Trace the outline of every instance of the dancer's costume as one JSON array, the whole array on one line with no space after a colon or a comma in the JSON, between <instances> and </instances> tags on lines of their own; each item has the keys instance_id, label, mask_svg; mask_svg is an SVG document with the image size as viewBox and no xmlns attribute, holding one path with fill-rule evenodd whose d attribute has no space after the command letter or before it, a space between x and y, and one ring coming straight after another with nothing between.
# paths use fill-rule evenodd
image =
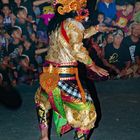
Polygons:
<instances>
[{"instance_id":1,"label":"dancer's costume","mask_svg":"<svg viewBox=\"0 0 140 140\"><path fill-rule=\"evenodd\" d=\"M60 134L62 134L68 131L72 128L74 128L79 132L84 134L88 134L90 130L94 127L94 124L96 120L96 113L94 105L89 93L81 84L78 77L77 60L89 66L92 65L92 61L88 54L87 50L83 46L82 40L89 37L97 32L97 29L93 27L85 30L81 23L73 19L69 18L62 22L60 27L55 30L50 36L50 48L46 57L46 61L43 68L43 72L40 76L40 87L37 91L35 96L35 100L37 111L40 127L42 129L48 126L48 122L47 118L49 109L53 109L53 116L57 132Z\"/></svg>"}]
</instances>

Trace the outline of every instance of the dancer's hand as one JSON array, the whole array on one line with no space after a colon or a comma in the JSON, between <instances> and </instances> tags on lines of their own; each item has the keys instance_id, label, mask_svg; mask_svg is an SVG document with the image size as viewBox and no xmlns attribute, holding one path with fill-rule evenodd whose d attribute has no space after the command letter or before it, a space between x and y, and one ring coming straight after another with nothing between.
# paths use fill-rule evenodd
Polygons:
<instances>
[{"instance_id":1,"label":"dancer's hand","mask_svg":"<svg viewBox=\"0 0 140 140\"><path fill-rule=\"evenodd\" d=\"M109 27L102 25L100 26L99 24L99 32L108 32L116 30L116 28Z\"/></svg>"},{"instance_id":2,"label":"dancer's hand","mask_svg":"<svg viewBox=\"0 0 140 140\"><path fill-rule=\"evenodd\" d=\"M89 68L100 76L103 77L104 76L108 76L109 75L108 71L98 66L94 65Z\"/></svg>"}]
</instances>

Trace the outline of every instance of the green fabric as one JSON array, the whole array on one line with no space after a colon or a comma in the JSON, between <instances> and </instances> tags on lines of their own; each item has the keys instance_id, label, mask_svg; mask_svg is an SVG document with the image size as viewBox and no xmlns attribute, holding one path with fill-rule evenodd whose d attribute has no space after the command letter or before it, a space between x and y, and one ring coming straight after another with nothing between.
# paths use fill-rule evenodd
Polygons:
<instances>
[{"instance_id":1,"label":"green fabric","mask_svg":"<svg viewBox=\"0 0 140 140\"><path fill-rule=\"evenodd\" d=\"M53 92L54 103L59 113L59 115L57 112L53 111L53 117L56 129L57 134L59 134L60 136L62 126L66 125L67 123L66 115L64 110L62 98L61 100L61 91L58 87L54 89Z\"/></svg>"},{"instance_id":2,"label":"green fabric","mask_svg":"<svg viewBox=\"0 0 140 140\"><path fill-rule=\"evenodd\" d=\"M87 65L93 64L91 63L93 62L91 58L89 58L87 62Z\"/></svg>"},{"instance_id":3,"label":"green fabric","mask_svg":"<svg viewBox=\"0 0 140 140\"><path fill-rule=\"evenodd\" d=\"M60 116L57 112L53 111L53 117L56 129L57 134L60 135L62 126L66 125L67 123L67 119L64 118Z\"/></svg>"},{"instance_id":4,"label":"green fabric","mask_svg":"<svg viewBox=\"0 0 140 140\"><path fill-rule=\"evenodd\" d=\"M46 98L48 98L48 94L46 92L42 92L42 95Z\"/></svg>"},{"instance_id":5,"label":"green fabric","mask_svg":"<svg viewBox=\"0 0 140 140\"><path fill-rule=\"evenodd\" d=\"M92 104L88 103L83 104L85 103L83 103L77 104L65 102L65 106L66 105L71 108L75 110L81 111L82 110L89 110L90 109L90 105Z\"/></svg>"},{"instance_id":6,"label":"green fabric","mask_svg":"<svg viewBox=\"0 0 140 140\"><path fill-rule=\"evenodd\" d=\"M63 105L63 102L61 98L61 91L57 86L53 91L53 93L54 103L58 111L63 118L66 118L66 116Z\"/></svg>"},{"instance_id":7,"label":"green fabric","mask_svg":"<svg viewBox=\"0 0 140 140\"><path fill-rule=\"evenodd\" d=\"M62 126L66 125L67 123L67 121L65 111L63 106L63 102L61 96L61 91L57 86L53 91L53 93L54 103L59 113L58 113L54 111L53 112L53 117L56 129L57 134L59 134L60 136ZM76 104L72 103L64 102L65 105L75 110L81 111L82 110L89 110L90 108L91 103L90 105L90 103L85 103L85 104L81 102L82 103L77 104L79 103Z\"/></svg>"}]
</instances>

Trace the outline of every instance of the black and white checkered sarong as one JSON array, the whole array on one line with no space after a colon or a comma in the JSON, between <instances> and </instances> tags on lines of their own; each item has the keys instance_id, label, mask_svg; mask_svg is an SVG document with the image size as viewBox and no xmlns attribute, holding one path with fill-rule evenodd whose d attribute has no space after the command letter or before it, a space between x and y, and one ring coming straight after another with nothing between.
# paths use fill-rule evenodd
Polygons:
<instances>
[{"instance_id":1,"label":"black and white checkered sarong","mask_svg":"<svg viewBox=\"0 0 140 140\"><path fill-rule=\"evenodd\" d=\"M63 81L59 81L58 83L58 87L70 96L71 96L78 99L82 100L80 92L78 88L77 89L77 85L74 84L69 82ZM91 97L87 90L87 89L84 88L86 101L93 102Z\"/></svg>"}]
</instances>

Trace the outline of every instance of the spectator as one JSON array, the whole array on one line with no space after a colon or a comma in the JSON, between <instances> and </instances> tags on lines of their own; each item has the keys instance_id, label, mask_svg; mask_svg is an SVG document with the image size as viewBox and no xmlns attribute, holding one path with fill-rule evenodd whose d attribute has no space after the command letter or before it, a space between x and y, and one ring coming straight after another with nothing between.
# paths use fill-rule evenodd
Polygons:
<instances>
[{"instance_id":1,"label":"spectator","mask_svg":"<svg viewBox=\"0 0 140 140\"><path fill-rule=\"evenodd\" d=\"M28 0L13 0L12 7L12 9L15 15L16 15L16 14L18 10L18 8L20 8L22 6L27 8L28 14L28 18L32 19L30 20L35 20L35 15L33 11L33 6L32 2L33 4L33 0L28 1L30 0L26 1Z\"/></svg>"},{"instance_id":2,"label":"spectator","mask_svg":"<svg viewBox=\"0 0 140 140\"><path fill-rule=\"evenodd\" d=\"M35 67L36 69L35 53L35 49L36 50L35 46L32 46L31 41L27 39L24 41L24 49L23 54L27 55L29 57L30 63L34 69Z\"/></svg>"},{"instance_id":3,"label":"spectator","mask_svg":"<svg viewBox=\"0 0 140 140\"><path fill-rule=\"evenodd\" d=\"M139 56L140 40L140 25L138 24L133 24L132 27L131 31L131 35L124 38L123 42L123 46L129 49L131 57L131 66L130 70L132 73L134 77L135 75L139 69L136 65L136 64L139 65Z\"/></svg>"},{"instance_id":4,"label":"spectator","mask_svg":"<svg viewBox=\"0 0 140 140\"><path fill-rule=\"evenodd\" d=\"M126 33L128 32L128 25L132 19L133 15L134 6L132 4L128 4L126 7L126 9L117 11L116 18L114 25L119 27L120 28Z\"/></svg>"},{"instance_id":5,"label":"spectator","mask_svg":"<svg viewBox=\"0 0 140 140\"><path fill-rule=\"evenodd\" d=\"M3 60L6 55L7 54L5 49L2 45L1 43L0 46L0 64L1 64Z\"/></svg>"},{"instance_id":6,"label":"spectator","mask_svg":"<svg viewBox=\"0 0 140 140\"><path fill-rule=\"evenodd\" d=\"M113 33L112 32L108 32L110 33L106 34L106 45L109 44L113 43Z\"/></svg>"},{"instance_id":7,"label":"spectator","mask_svg":"<svg viewBox=\"0 0 140 140\"><path fill-rule=\"evenodd\" d=\"M98 13L97 18L98 24L101 25L105 25L104 21L105 19L105 17L103 13Z\"/></svg>"},{"instance_id":8,"label":"spectator","mask_svg":"<svg viewBox=\"0 0 140 140\"><path fill-rule=\"evenodd\" d=\"M7 29L7 30L13 26L15 21L14 22L14 18L11 12L11 8L10 8L9 4L3 4L2 11L4 15L4 19L3 22L5 29Z\"/></svg>"},{"instance_id":9,"label":"spectator","mask_svg":"<svg viewBox=\"0 0 140 140\"><path fill-rule=\"evenodd\" d=\"M9 73L10 68L9 61L9 57L8 56L4 56L3 60L0 64L0 72L2 76L2 82L3 86L7 86L12 84L11 83Z\"/></svg>"},{"instance_id":10,"label":"spectator","mask_svg":"<svg viewBox=\"0 0 140 140\"><path fill-rule=\"evenodd\" d=\"M28 66L33 66L33 68L37 69L37 72L42 72L42 66L45 55L47 53L49 40L48 36L47 31L48 26L47 25L49 21L48 16L46 20L46 14L50 14L50 11L53 12L52 5L48 4L48 0L29 0L31 1L25 0L1 0L0 3L0 59L0 63L3 68L3 59L5 63L6 56L8 59L8 66L6 71L8 75L11 83L12 81L17 78L17 68L19 64L20 59L24 52L28 56L30 61ZM90 15L81 23L87 28L92 25L97 25L97 21L99 25L112 26L112 21L116 21L114 25L126 32L126 37L123 41L122 45L118 50L124 46L130 50L132 66L130 67L130 71L134 71L134 76L136 71L137 75L140 71L138 67L139 63L139 47L140 44L136 36L137 36L135 32L139 32L134 29L135 27L135 22L140 23L140 0L99 0L92 3L97 3L97 11L93 12L93 6L90 1L88 1L88 6L90 11ZM104 46L110 46L114 44L112 32L104 33L100 32L94 36L94 42L91 38L90 42L88 42L87 46L90 47L90 55L98 62L102 62L102 57L104 57L104 54L99 52L104 52L108 48ZM46 25L44 24L43 20L45 21ZM135 7L132 5L135 4ZM2 78L5 79L5 76ZM44 18L42 19L38 17Z\"/></svg>"},{"instance_id":11,"label":"spectator","mask_svg":"<svg viewBox=\"0 0 140 140\"><path fill-rule=\"evenodd\" d=\"M39 39L39 41L46 43L48 43L47 27L44 23L44 20L41 18L40 18L37 29L37 35ZM40 14L41 15L37 17L40 17L42 14L43 16L46 12L46 8L49 6L51 6L48 2L47 0L35 0L33 4L34 6L38 6L40 10Z\"/></svg>"},{"instance_id":12,"label":"spectator","mask_svg":"<svg viewBox=\"0 0 140 140\"><path fill-rule=\"evenodd\" d=\"M100 48L100 46L95 42L94 41L92 37L90 40L91 47L94 48L97 54L98 58L100 58L101 60L102 56L102 48ZM93 56L90 55L92 59L96 61L95 62L97 61L93 58L94 54L93 52L92 54ZM90 50L89 53L90 54Z\"/></svg>"},{"instance_id":13,"label":"spectator","mask_svg":"<svg viewBox=\"0 0 140 140\"><path fill-rule=\"evenodd\" d=\"M106 33L104 33L100 32L93 37L97 38L96 41L99 46L99 47L103 47L105 42L104 43L105 39ZM97 17L97 21L99 26L105 26L106 25L105 21L105 17L103 13L98 13Z\"/></svg>"},{"instance_id":14,"label":"spectator","mask_svg":"<svg viewBox=\"0 0 140 140\"><path fill-rule=\"evenodd\" d=\"M117 30L117 31L113 33L114 37L113 42L112 44L108 44L105 48L104 53L104 57L103 61L105 66L107 66L110 73L111 78L112 77L116 76L123 77L127 75L127 70L130 66L130 62L131 60L128 48L122 46L124 45L121 44L124 36L124 34L121 30Z\"/></svg>"},{"instance_id":15,"label":"spectator","mask_svg":"<svg viewBox=\"0 0 140 140\"><path fill-rule=\"evenodd\" d=\"M35 22L31 20L27 17L28 13L27 8L26 8L22 6L23 7L19 7L17 13L17 17L15 25L19 26L22 30L22 33L25 39L28 38L29 38L29 33L31 33L33 29L33 27L32 23L33 23Z\"/></svg>"},{"instance_id":16,"label":"spectator","mask_svg":"<svg viewBox=\"0 0 140 140\"><path fill-rule=\"evenodd\" d=\"M10 34L12 38L11 40L13 40L9 43L7 51L8 53L9 54L13 52L14 50L20 46L22 46L22 40L23 42L22 35L22 31L20 27L16 26L14 26L11 30Z\"/></svg>"},{"instance_id":17,"label":"spectator","mask_svg":"<svg viewBox=\"0 0 140 140\"><path fill-rule=\"evenodd\" d=\"M133 19L134 21L140 23L140 1L137 1L135 4L134 12Z\"/></svg>"},{"instance_id":18,"label":"spectator","mask_svg":"<svg viewBox=\"0 0 140 140\"><path fill-rule=\"evenodd\" d=\"M5 49L6 49L7 41L5 36L6 32L5 28L4 27L3 20L4 22L4 16L1 12L0 14L0 46L2 50Z\"/></svg>"},{"instance_id":19,"label":"spectator","mask_svg":"<svg viewBox=\"0 0 140 140\"><path fill-rule=\"evenodd\" d=\"M104 57L104 53L105 47L106 46L112 43L113 43L113 34L114 33L111 32L107 33L103 42L101 42L103 43L98 45L102 48L102 57Z\"/></svg>"},{"instance_id":20,"label":"spectator","mask_svg":"<svg viewBox=\"0 0 140 140\"><path fill-rule=\"evenodd\" d=\"M116 4L114 0L101 0L98 2L97 9L98 11L104 13L105 17L105 23L110 25L111 23L112 25L112 20L115 18L116 14Z\"/></svg>"},{"instance_id":21,"label":"spectator","mask_svg":"<svg viewBox=\"0 0 140 140\"><path fill-rule=\"evenodd\" d=\"M4 18L4 14L0 12L0 28L4 28L4 23L3 25Z\"/></svg>"},{"instance_id":22,"label":"spectator","mask_svg":"<svg viewBox=\"0 0 140 140\"><path fill-rule=\"evenodd\" d=\"M35 46L35 44L39 43L38 42L38 39L36 33L37 32L32 32L30 35L31 42L34 44L33 46Z\"/></svg>"},{"instance_id":23,"label":"spectator","mask_svg":"<svg viewBox=\"0 0 140 140\"><path fill-rule=\"evenodd\" d=\"M126 4L132 3L133 4L137 1L135 0L116 0L116 4L120 6L124 6Z\"/></svg>"},{"instance_id":24,"label":"spectator","mask_svg":"<svg viewBox=\"0 0 140 140\"><path fill-rule=\"evenodd\" d=\"M92 37L89 39L89 43L90 45L88 51L90 56L98 66L105 68L105 66L104 66L102 61L103 57L102 48L94 41ZM97 75L97 74L93 72L89 69L87 69L87 77L92 80L100 81L103 80L107 80L107 77L103 77L105 76L101 77Z\"/></svg>"},{"instance_id":25,"label":"spectator","mask_svg":"<svg viewBox=\"0 0 140 140\"><path fill-rule=\"evenodd\" d=\"M24 43L24 49L23 54L27 55L29 57L30 63L30 64L34 69L35 71L37 69L37 65L36 56L46 52L47 50L48 52L48 48L47 47L45 48L40 48L38 49L34 46L33 46L29 40L25 40Z\"/></svg>"},{"instance_id":26,"label":"spectator","mask_svg":"<svg viewBox=\"0 0 140 140\"><path fill-rule=\"evenodd\" d=\"M51 6L47 6L43 7L43 14L39 16L39 17L43 19L45 25L47 26L49 22L54 16L54 8Z\"/></svg>"},{"instance_id":27,"label":"spectator","mask_svg":"<svg viewBox=\"0 0 140 140\"><path fill-rule=\"evenodd\" d=\"M34 78L34 70L31 66L30 68L30 61L28 56L24 55L22 55L19 60L19 64L17 69L18 71L18 83L21 83L32 84L32 82Z\"/></svg>"},{"instance_id":28,"label":"spectator","mask_svg":"<svg viewBox=\"0 0 140 140\"><path fill-rule=\"evenodd\" d=\"M140 77L140 46L136 48L135 56L137 68L136 72Z\"/></svg>"},{"instance_id":29,"label":"spectator","mask_svg":"<svg viewBox=\"0 0 140 140\"><path fill-rule=\"evenodd\" d=\"M1 0L0 3L0 8L1 10L4 4L9 4L11 8L12 2L9 2L9 0Z\"/></svg>"},{"instance_id":30,"label":"spectator","mask_svg":"<svg viewBox=\"0 0 140 140\"><path fill-rule=\"evenodd\" d=\"M48 50L48 49L44 43L40 42L39 41L36 47L36 53L35 57L38 67L38 72L41 73L42 71L43 64L45 59L46 53ZM41 51L40 52L40 50L41 50Z\"/></svg>"},{"instance_id":31,"label":"spectator","mask_svg":"<svg viewBox=\"0 0 140 140\"><path fill-rule=\"evenodd\" d=\"M134 56L136 49L136 48L140 46L140 41L139 36L140 38L140 32L139 25L137 24L133 24L131 28L132 28L131 31L131 35L124 38L123 42L123 46L124 46L129 49L131 57L131 62L134 63L135 63L135 56L134 58L135 54Z\"/></svg>"}]
</instances>

